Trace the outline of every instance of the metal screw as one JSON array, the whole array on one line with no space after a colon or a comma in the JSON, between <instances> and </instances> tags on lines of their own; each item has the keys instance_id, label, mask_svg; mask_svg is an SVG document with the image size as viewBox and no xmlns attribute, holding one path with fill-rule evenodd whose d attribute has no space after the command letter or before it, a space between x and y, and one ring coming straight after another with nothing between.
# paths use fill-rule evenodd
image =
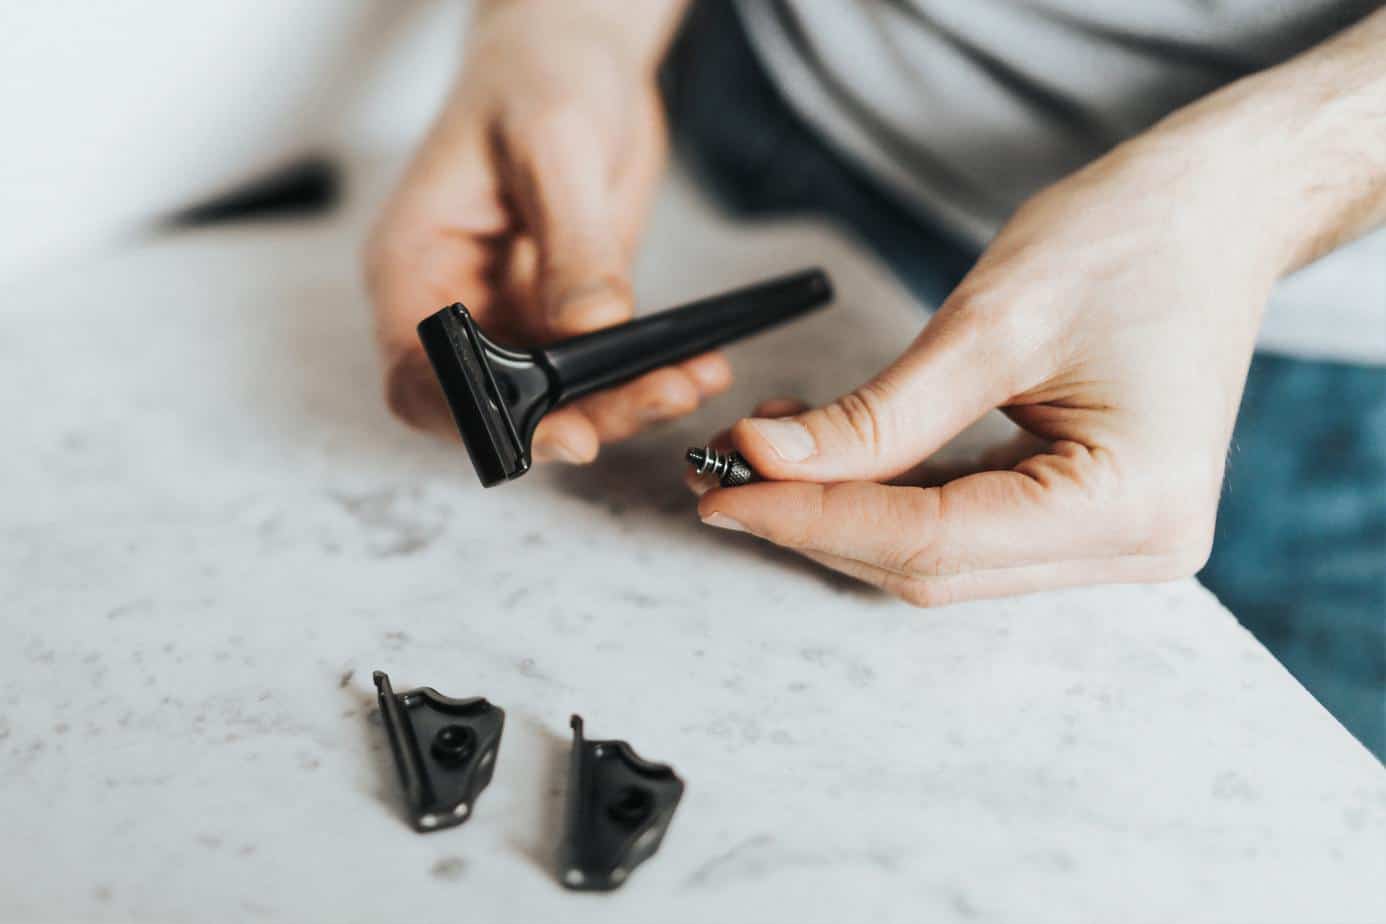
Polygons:
<instances>
[{"instance_id":1,"label":"metal screw","mask_svg":"<svg viewBox=\"0 0 1386 924\"><path fill-rule=\"evenodd\" d=\"M431 751L440 762L450 765L459 765L471 758L476 742L476 736L472 729L465 726L455 724L442 727L436 734L432 742Z\"/></svg>"},{"instance_id":2,"label":"metal screw","mask_svg":"<svg viewBox=\"0 0 1386 924\"><path fill-rule=\"evenodd\" d=\"M645 788L628 785L618 792L617 797L608 807L608 816L620 825L630 829L638 827L652 812L654 804L653 794Z\"/></svg>"},{"instance_id":3,"label":"metal screw","mask_svg":"<svg viewBox=\"0 0 1386 924\"><path fill-rule=\"evenodd\" d=\"M711 474L718 478L723 487L732 487L746 484L757 478L756 473L738 452L721 453L709 447L699 448L694 447L687 450L686 460L695 467L699 475Z\"/></svg>"}]
</instances>

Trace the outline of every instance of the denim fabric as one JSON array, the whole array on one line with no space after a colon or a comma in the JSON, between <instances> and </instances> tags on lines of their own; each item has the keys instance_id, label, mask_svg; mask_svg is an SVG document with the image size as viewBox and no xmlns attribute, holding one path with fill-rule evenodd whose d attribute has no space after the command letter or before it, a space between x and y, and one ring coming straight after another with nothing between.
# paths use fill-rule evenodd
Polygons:
<instances>
[{"instance_id":1,"label":"denim fabric","mask_svg":"<svg viewBox=\"0 0 1386 924\"><path fill-rule=\"evenodd\" d=\"M882 257L912 292L930 304L938 304L975 263L976 251L923 222L823 144L817 135L789 110L756 59L731 4L725 0L701 0L693 8L663 74L664 93L678 146L700 179L728 209L744 216L805 213L828 216Z\"/></svg>"},{"instance_id":2,"label":"denim fabric","mask_svg":"<svg viewBox=\"0 0 1386 924\"><path fill-rule=\"evenodd\" d=\"M1386 761L1386 369L1259 354L1253 360L1235 432L1218 520L1213 555L1199 578L1334 715L1381 759Z\"/></svg>"},{"instance_id":3,"label":"denim fabric","mask_svg":"<svg viewBox=\"0 0 1386 924\"><path fill-rule=\"evenodd\" d=\"M1253 361L1233 443L1212 558L1199 578L1349 730L1386 761L1386 369L1258 354ZM678 146L698 175L727 208L741 215L811 213L828 216L879 254L923 303L938 305L974 262L977 254L906 207L829 147L789 109L759 64L727 0L704 0L695 6L662 77Z\"/></svg>"}]
</instances>

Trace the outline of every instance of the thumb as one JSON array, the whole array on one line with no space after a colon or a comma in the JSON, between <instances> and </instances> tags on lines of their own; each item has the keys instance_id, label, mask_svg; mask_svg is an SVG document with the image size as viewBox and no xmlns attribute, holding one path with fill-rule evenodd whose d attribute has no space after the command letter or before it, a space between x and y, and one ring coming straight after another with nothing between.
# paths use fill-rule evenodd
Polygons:
<instances>
[{"instance_id":1,"label":"thumb","mask_svg":"<svg viewBox=\"0 0 1386 924\"><path fill-rule=\"evenodd\" d=\"M628 320L634 309L627 254L620 240L607 150L585 121L560 112L538 122L506 146L512 173L511 193L521 218L537 244L537 302L532 309L540 316L531 318L534 327L552 336L568 336Z\"/></svg>"},{"instance_id":2,"label":"thumb","mask_svg":"<svg viewBox=\"0 0 1386 924\"><path fill-rule=\"evenodd\" d=\"M1012 396L1006 378L966 320L940 312L910 348L884 371L854 391L826 405L787 417L742 419L731 428L731 442L762 476L771 480L830 482L891 479L909 470L977 419Z\"/></svg>"}]
</instances>

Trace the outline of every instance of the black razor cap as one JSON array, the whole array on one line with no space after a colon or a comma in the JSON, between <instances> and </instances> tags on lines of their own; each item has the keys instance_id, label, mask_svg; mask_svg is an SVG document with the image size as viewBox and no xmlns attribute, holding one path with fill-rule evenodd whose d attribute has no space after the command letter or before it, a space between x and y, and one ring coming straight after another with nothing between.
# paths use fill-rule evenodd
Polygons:
<instances>
[{"instance_id":1,"label":"black razor cap","mask_svg":"<svg viewBox=\"0 0 1386 924\"><path fill-rule=\"evenodd\" d=\"M417 330L482 484L488 487L518 477L530 468L530 440L539 421L554 406L601 388L616 385L663 366L678 362L794 318L831 301L833 289L825 273L813 268L531 350L504 347L488 339L462 304L454 304L421 321Z\"/></svg>"},{"instance_id":2,"label":"black razor cap","mask_svg":"<svg viewBox=\"0 0 1386 924\"><path fill-rule=\"evenodd\" d=\"M582 717L571 716L573 735L568 777L566 830L559 854L559 879L569 889L585 891L609 891L620 887L634 870L658 851L686 786L670 765L643 760L626 741L586 739Z\"/></svg>"},{"instance_id":3,"label":"black razor cap","mask_svg":"<svg viewBox=\"0 0 1386 924\"><path fill-rule=\"evenodd\" d=\"M385 673L377 670L373 675L383 721L406 800L410 821L418 832L434 831L460 824L472 816L477 799L492 780L506 716L503 710L483 698L453 699L427 687L396 693Z\"/></svg>"}]
</instances>

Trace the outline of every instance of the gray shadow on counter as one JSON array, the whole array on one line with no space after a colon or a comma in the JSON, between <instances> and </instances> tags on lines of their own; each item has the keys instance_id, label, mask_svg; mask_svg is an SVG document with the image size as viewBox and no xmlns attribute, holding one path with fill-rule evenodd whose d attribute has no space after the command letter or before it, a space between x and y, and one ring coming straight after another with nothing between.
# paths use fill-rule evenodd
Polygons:
<instances>
[{"instance_id":1,"label":"gray shadow on counter","mask_svg":"<svg viewBox=\"0 0 1386 924\"><path fill-rule=\"evenodd\" d=\"M572 740L556 733L544 723L530 715L517 711L512 713L511 723L520 726L524 733L541 740L541 753L538 759L540 787L532 796L539 809L536 814L537 822L528 836L517 834L512 836L509 845L550 879L556 876L559 848L564 835L567 779Z\"/></svg>"},{"instance_id":2,"label":"gray shadow on counter","mask_svg":"<svg viewBox=\"0 0 1386 924\"><path fill-rule=\"evenodd\" d=\"M603 447L595 463L581 466L557 465L552 479L556 489L584 503L605 508L607 514L619 519L632 513L654 514L660 529L669 533L670 540L694 547L734 546L740 551L788 571L817 580L835 591L867 600L883 596L879 590L809 560L792 551L751 536L723 531L702 525L697 518L697 499L681 480L687 467L682 454L691 443L687 426L660 428L631 442Z\"/></svg>"},{"instance_id":3,"label":"gray shadow on counter","mask_svg":"<svg viewBox=\"0 0 1386 924\"><path fill-rule=\"evenodd\" d=\"M370 767L370 778L373 783L368 790L372 798L386 809L388 813L406 827L412 829L412 825L404 803L400 782L375 694L352 686L346 686L341 690L347 697L356 716L355 722L362 735L363 750Z\"/></svg>"}]
</instances>

